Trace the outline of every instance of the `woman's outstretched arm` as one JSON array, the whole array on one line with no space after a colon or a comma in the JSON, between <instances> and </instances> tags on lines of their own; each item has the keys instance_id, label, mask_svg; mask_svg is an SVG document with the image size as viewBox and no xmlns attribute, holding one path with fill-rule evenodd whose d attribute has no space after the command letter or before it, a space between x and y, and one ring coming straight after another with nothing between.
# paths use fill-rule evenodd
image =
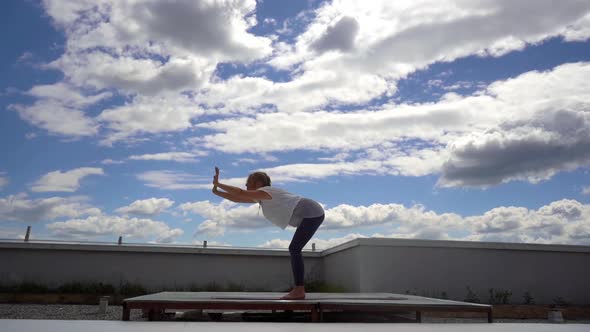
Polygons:
<instances>
[{"instance_id":1,"label":"woman's outstretched arm","mask_svg":"<svg viewBox=\"0 0 590 332\"><path fill-rule=\"evenodd\" d=\"M219 191L215 185L212 191L212 192L216 195L234 202L241 203L255 203L256 201L249 199L245 198L237 197L227 192Z\"/></svg>"}]
</instances>

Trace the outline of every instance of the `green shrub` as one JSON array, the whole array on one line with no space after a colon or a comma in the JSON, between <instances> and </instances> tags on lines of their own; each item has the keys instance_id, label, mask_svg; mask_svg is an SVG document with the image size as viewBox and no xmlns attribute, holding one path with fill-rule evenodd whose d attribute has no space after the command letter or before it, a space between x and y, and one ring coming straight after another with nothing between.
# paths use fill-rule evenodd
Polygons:
<instances>
[{"instance_id":1,"label":"green shrub","mask_svg":"<svg viewBox=\"0 0 590 332\"><path fill-rule=\"evenodd\" d=\"M144 295L148 293L146 289L140 284L139 283L123 282L120 287L119 292L120 294L133 296Z\"/></svg>"},{"instance_id":2,"label":"green shrub","mask_svg":"<svg viewBox=\"0 0 590 332\"><path fill-rule=\"evenodd\" d=\"M469 286L466 286L467 290L467 294L464 300L464 302L476 303L480 303L480 301L476 294L472 292L472 291Z\"/></svg>"},{"instance_id":3,"label":"green shrub","mask_svg":"<svg viewBox=\"0 0 590 332\"><path fill-rule=\"evenodd\" d=\"M494 289L490 287L489 292L489 304L509 304L511 295L512 295L512 292L508 290L500 290L494 291Z\"/></svg>"},{"instance_id":4,"label":"green shrub","mask_svg":"<svg viewBox=\"0 0 590 332\"><path fill-rule=\"evenodd\" d=\"M231 283L231 282L227 285L226 290L228 292L241 292L245 291L245 287L243 285L239 284Z\"/></svg>"},{"instance_id":5,"label":"green shrub","mask_svg":"<svg viewBox=\"0 0 590 332\"><path fill-rule=\"evenodd\" d=\"M209 282L204 288L205 291L213 292L216 291L223 291L223 290L222 286L215 282Z\"/></svg>"},{"instance_id":6,"label":"green shrub","mask_svg":"<svg viewBox=\"0 0 590 332\"><path fill-rule=\"evenodd\" d=\"M30 281L24 281L14 286L14 292L19 293L47 293L49 292L49 288L45 285L38 283Z\"/></svg>"},{"instance_id":7,"label":"green shrub","mask_svg":"<svg viewBox=\"0 0 590 332\"><path fill-rule=\"evenodd\" d=\"M94 294L115 294L115 287L109 284L104 284L101 282L77 282L72 282L66 283L58 287L57 291L61 293L71 293Z\"/></svg>"},{"instance_id":8,"label":"green shrub","mask_svg":"<svg viewBox=\"0 0 590 332\"><path fill-rule=\"evenodd\" d=\"M534 300L529 291L526 291L523 296L524 300L524 304L533 304L535 303Z\"/></svg>"}]
</instances>

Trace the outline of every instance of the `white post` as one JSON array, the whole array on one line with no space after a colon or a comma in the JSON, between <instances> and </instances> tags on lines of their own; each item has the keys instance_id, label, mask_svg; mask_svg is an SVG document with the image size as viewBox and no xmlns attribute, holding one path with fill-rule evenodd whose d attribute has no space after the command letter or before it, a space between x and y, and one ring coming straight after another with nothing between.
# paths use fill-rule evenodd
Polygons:
<instances>
[{"instance_id":1,"label":"white post","mask_svg":"<svg viewBox=\"0 0 590 332\"><path fill-rule=\"evenodd\" d=\"M100 297L99 306L99 314L106 314L106 309L107 311L109 297L107 296L102 296Z\"/></svg>"}]
</instances>

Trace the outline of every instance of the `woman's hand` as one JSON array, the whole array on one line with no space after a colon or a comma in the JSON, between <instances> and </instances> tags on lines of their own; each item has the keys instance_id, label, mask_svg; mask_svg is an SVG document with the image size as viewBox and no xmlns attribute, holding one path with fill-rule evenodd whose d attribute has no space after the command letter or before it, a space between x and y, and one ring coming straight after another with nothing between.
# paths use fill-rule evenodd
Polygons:
<instances>
[{"instance_id":1,"label":"woman's hand","mask_svg":"<svg viewBox=\"0 0 590 332\"><path fill-rule=\"evenodd\" d=\"M215 175L213 179L213 184L216 190L217 185L218 187L219 181L219 168L217 167L215 167Z\"/></svg>"}]
</instances>

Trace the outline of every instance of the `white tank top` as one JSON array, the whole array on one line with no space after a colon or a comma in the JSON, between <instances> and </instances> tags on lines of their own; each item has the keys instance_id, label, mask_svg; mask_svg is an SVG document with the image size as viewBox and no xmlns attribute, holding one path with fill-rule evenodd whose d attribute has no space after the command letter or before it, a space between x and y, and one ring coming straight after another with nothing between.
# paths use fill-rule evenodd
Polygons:
<instances>
[{"instance_id":1,"label":"white tank top","mask_svg":"<svg viewBox=\"0 0 590 332\"><path fill-rule=\"evenodd\" d=\"M258 190L266 192L273 198L269 200L260 200L259 202L262 208L263 214L266 218L274 224L283 229L285 229L288 225L294 210L298 203L302 198L300 195L293 194L281 189L269 186L258 188Z\"/></svg>"}]
</instances>

